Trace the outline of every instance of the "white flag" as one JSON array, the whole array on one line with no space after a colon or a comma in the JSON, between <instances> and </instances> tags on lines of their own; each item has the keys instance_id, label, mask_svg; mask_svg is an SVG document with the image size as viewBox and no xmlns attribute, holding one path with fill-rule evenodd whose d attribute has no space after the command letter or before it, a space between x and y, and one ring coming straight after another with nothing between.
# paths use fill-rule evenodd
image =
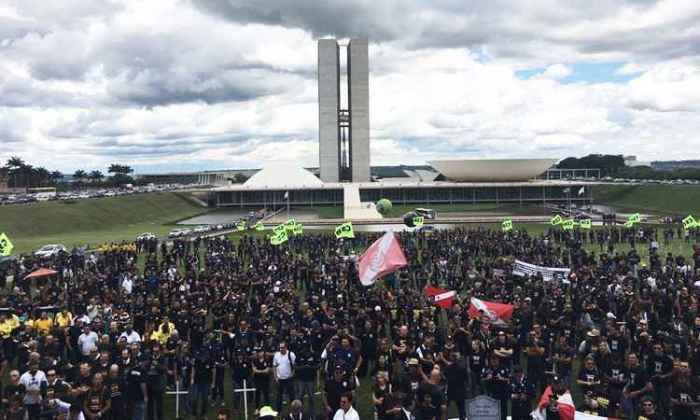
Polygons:
<instances>
[{"instance_id":1,"label":"white flag","mask_svg":"<svg viewBox=\"0 0 700 420\"><path fill-rule=\"evenodd\" d=\"M585 187L582 186L579 190L578 192L578 196L579 196L583 195L585 191Z\"/></svg>"},{"instance_id":2,"label":"white flag","mask_svg":"<svg viewBox=\"0 0 700 420\"><path fill-rule=\"evenodd\" d=\"M287 190L284 195L284 200L288 200L289 198L289 194Z\"/></svg>"}]
</instances>

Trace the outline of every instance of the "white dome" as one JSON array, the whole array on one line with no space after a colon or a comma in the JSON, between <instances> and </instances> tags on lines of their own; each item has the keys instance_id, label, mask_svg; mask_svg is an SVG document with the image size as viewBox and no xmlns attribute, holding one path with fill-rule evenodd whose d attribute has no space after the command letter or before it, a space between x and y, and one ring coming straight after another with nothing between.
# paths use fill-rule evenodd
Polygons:
<instances>
[{"instance_id":1,"label":"white dome","mask_svg":"<svg viewBox=\"0 0 700 420\"><path fill-rule=\"evenodd\" d=\"M244 187L253 188L279 189L301 187L319 187L323 186L323 182L309 171L292 163L280 163L276 162L268 165L248 179L243 185Z\"/></svg>"}]
</instances>

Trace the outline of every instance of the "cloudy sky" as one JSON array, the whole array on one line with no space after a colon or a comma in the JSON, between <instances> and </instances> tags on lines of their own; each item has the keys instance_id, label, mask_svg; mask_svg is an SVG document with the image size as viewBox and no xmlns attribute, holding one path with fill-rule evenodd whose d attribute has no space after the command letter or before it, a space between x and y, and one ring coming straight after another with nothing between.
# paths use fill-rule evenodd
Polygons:
<instances>
[{"instance_id":1,"label":"cloudy sky","mask_svg":"<svg viewBox=\"0 0 700 420\"><path fill-rule=\"evenodd\" d=\"M33 164L68 172L77 169L105 169L110 162L128 163L141 172L260 167L270 160L292 160L308 166L318 165L317 129L316 40L323 37L367 37L370 41L370 91L372 164L422 163L434 157L565 157L594 153L636 154L642 160L700 158L700 2L696 0L568 0L420 0L410 1L388 0L3 0L0 4L0 161L18 154Z\"/></svg>"}]
</instances>

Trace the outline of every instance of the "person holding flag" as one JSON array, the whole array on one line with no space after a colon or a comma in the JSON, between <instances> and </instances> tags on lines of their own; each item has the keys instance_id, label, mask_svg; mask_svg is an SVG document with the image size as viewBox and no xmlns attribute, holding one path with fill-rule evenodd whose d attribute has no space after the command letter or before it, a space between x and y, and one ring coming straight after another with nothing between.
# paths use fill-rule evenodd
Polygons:
<instances>
[{"instance_id":1,"label":"person holding flag","mask_svg":"<svg viewBox=\"0 0 700 420\"><path fill-rule=\"evenodd\" d=\"M394 272L403 267L408 265L405 255L394 233L392 232L386 232L383 236L373 243L360 257L358 261L359 280L363 286L370 286L374 284L377 279Z\"/></svg>"}]
</instances>

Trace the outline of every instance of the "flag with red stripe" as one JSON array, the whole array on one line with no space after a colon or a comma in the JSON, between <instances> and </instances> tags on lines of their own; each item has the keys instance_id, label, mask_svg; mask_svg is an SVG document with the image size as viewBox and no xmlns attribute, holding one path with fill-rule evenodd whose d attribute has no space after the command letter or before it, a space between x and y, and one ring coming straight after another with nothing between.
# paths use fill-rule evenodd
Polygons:
<instances>
[{"instance_id":1,"label":"flag with red stripe","mask_svg":"<svg viewBox=\"0 0 700 420\"><path fill-rule=\"evenodd\" d=\"M468 310L468 315L472 318L477 318L485 314L493 324L504 324L512 317L514 309L513 305L483 300L475 298L471 298L470 306Z\"/></svg>"},{"instance_id":2,"label":"flag with red stripe","mask_svg":"<svg viewBox=\"0 0 700 420\"><path fill-rule=\"evenodd\" d=\"M431 286L427 286L424 291L429 300L436 305L443 308L448 309L453 306L456 295L456 291L449 291L436 287Z\"/></svg>"},{"instance_id":3,"label":"flag with red stripe","mask_svg":"<svg viewBox=\"0 0 700 420\"><path fill-rule=\"evenodd\" d=\"M570 393L567 389L565 393L557 398L557 407L560 420L574 420L576 413L574 404ZM551 386L548 386L543 393L536 409L530 414L534 420L546 420L546 409L550 404L553 393Z\"/></svg>"}]
</instances>

